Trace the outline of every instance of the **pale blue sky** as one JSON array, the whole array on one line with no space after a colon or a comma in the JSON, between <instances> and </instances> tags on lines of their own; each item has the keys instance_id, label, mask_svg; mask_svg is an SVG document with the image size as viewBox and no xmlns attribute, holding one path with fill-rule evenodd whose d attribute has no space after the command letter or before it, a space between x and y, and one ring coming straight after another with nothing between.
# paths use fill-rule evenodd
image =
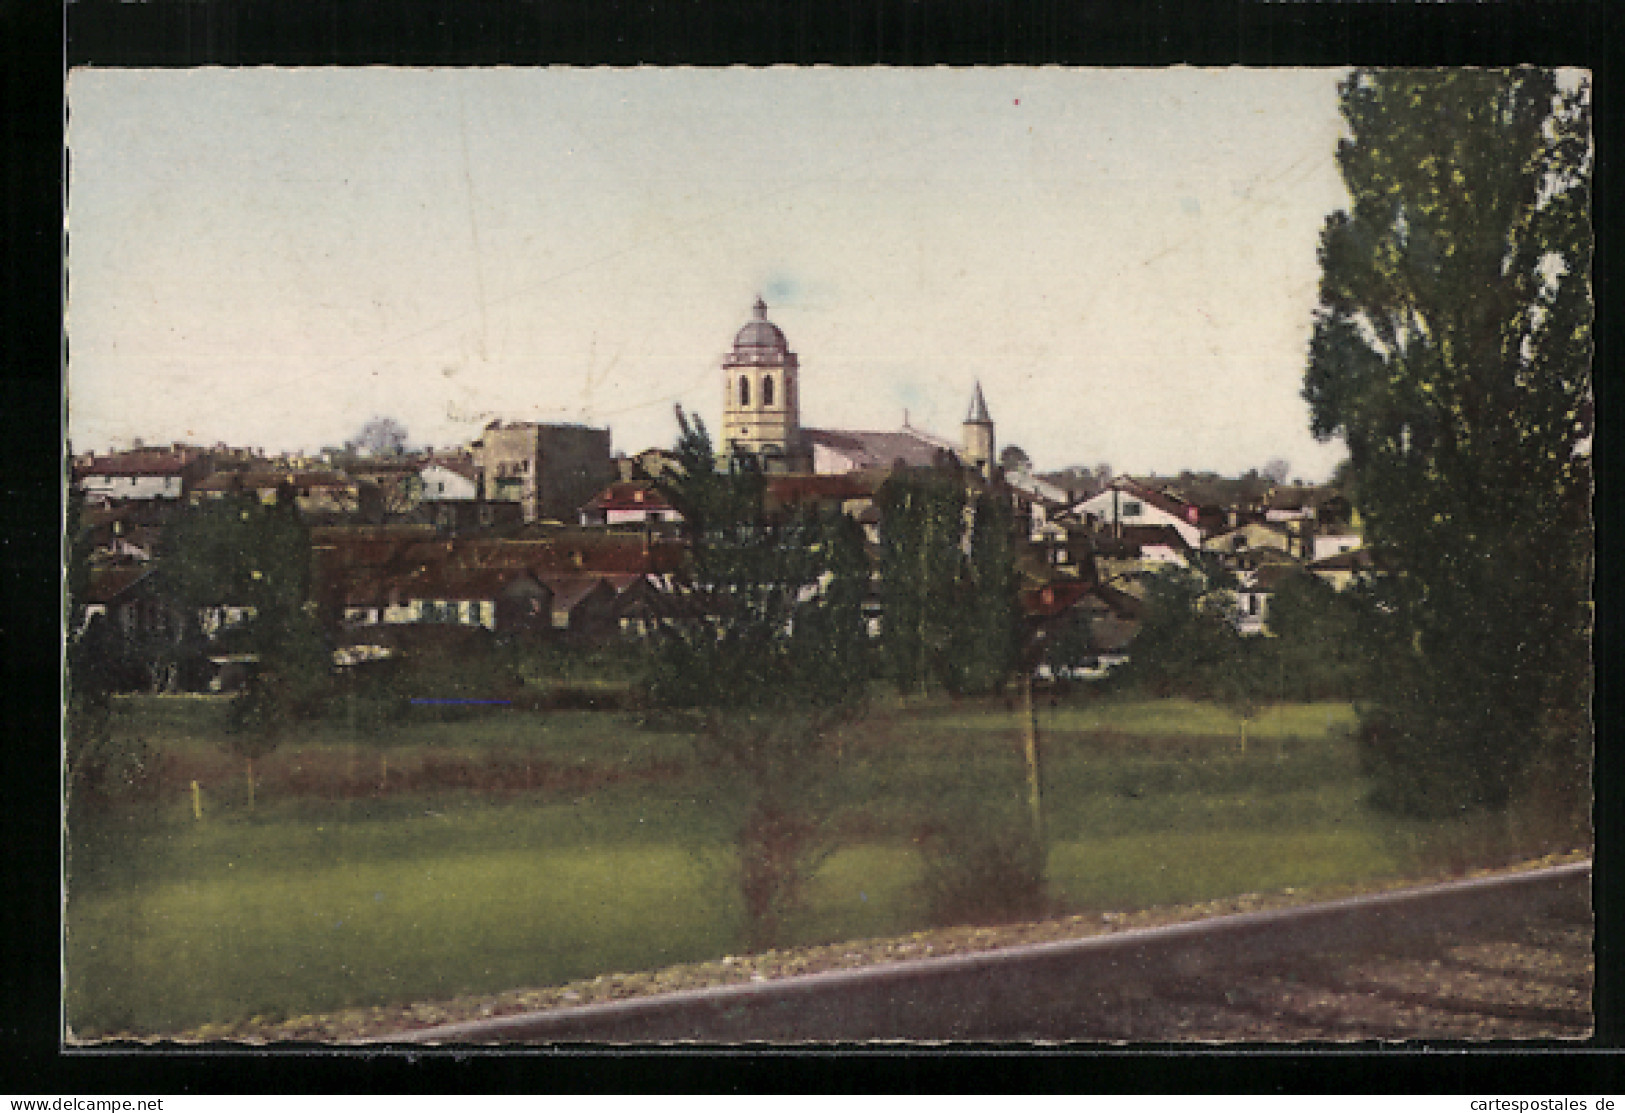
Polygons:
<instances>
[{"instance_id":1,"label":"pale blue sky","mask_svg":"<svg viewBox=\"0 0 1625 1113\"><path fill-rule=\"evenodd\" d=\"M1306 479L1325 476L1342 450L1310 439L1300 388L1318 275L1314 246L1325 214L1347 203L1335 166L1337 70L986 70L214 69L179 71L76 70L70 81L69 430L77 450L143 438L310 449L343 441L374 413L397 416L417 443L459 444L492 417L606 423L625 452L674 441L673 401L717 424L721 403L719 360L759 291L802 360L803 421L831 427L896 428L906 406L915 424L954 436L979 377L1003 443L1021 443L1043 468L1108 461L1120 471L1243 470L1282 456Z\"/></svg>"}]
</instances>

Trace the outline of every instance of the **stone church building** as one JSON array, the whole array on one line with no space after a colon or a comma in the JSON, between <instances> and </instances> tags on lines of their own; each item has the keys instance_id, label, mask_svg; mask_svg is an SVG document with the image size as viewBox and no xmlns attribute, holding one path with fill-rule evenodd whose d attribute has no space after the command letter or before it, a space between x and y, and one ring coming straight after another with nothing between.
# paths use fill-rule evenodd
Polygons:
<instances>
[{"instance_id":1,"label":"stone church building","mask_svg":"<svg viewBox=\"0 0 1625 1113\"><path fill-rule=\"evenodd\" d=\"M726 451L742 451L759 457L769 473L826 474L889 470L898 464L915 467L934 466L950 456L991 479L997 463L995 428L978 382L975 388L958 444L905 424L897 431L834 430L803 427L800 420L799 361L780 329L767 318L767 304L758 297L750 320L737 332L732 348L723 360L724 400L721 447Z\"/></svg>"}]
</instances>

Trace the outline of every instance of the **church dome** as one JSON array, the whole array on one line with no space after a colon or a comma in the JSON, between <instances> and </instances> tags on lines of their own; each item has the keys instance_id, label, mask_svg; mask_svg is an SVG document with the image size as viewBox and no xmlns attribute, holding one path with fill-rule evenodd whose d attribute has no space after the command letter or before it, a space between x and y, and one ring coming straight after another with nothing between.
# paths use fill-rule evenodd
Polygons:
<instances>
[{"instance_id":1,"label":"church dome","mask_svg":"<svg viewBox=\"0 0 1625 1113\"><path fill-rule=\"evenodd\" d=\"M787 351L787 342L782 331L768 320L766 315L767 307L764 301L758 297L753 310L753 319L745 324L736 335L734 342L735 349L768 349L779 352Z\"/></svg>"}]
</instances>

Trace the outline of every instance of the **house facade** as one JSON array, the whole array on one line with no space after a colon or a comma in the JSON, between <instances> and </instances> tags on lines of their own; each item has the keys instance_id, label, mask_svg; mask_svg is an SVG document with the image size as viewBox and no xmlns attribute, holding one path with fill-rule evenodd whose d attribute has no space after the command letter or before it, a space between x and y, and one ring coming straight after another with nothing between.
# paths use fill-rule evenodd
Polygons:
<instances>
[{"instance_id":1,"label":"house facade","mask_svg":"<svg viewBox=\"0 0 1625 1113\"><path fill-rule=\"evenodd\" d=\"M423 465L418 471L420 498L422 502L463 501L472 501L480 496L479 474L472 462L437 461Z\"/></svg>"},{"instance_id":2,"label":"house facade","mask_svg":"<svg viewBox=\"0 0 1625 1113\"><path fill-rule=\"evenodd\" d=\"M1166 526L1175 529L1189 548L1198 550L1202 543L1202 533L1198 524L1199 510L1195 505L1179 503L1165 494L1148 490L1128 480L1116 480L1105 490L1073 507L1072 512L1075 516L1090 520L1115 532L1121 527L1146 526Z\"/></svg>"},{"instance_id":3,"label":"house facade","mask_svg":"<svg viewBox=\"0 0 1625 1113\"><path fill-rule=\"evenodd\" d=\"M1276 523L1253 522L1208 538L1204 542L1202 547L1205 551L1227 555L1231 555L1264 549L1269 549L1288 554L1293 551L1293 539L1286 526Z\"/></svg>"},{"instance_id":4,"label":"house facade","mask_svg":"<svg viewBox=\"0 0 1625 1113\"><path fill-rule=\"evenodd\" d=\"M1359 533L1349 532L1316 533L1312 540L1313 549L1310 559L1318 561L1363 548L1365 543Z\"/></svg>"},{"instance_id":5,"label":"house facade","mask_svg":"<svg viewBox=\"0 0 1625 1113\"><path fill-rule=\"evenodd\" d=\"M188 497L193 485L208 475L208 461L201 453L183 448L168 449L147 449L103 455L89 454L76 460L72 469L73 481L89 501L102 502L162 500L176 502Z\"/></svg>"},{"instance_id":6,"label":"house facade","mask_svg":"<svg viewBox=\"0 0 1625 1113\"><path fill-rule=\"evenodd\" d=\"M1314 561L1307 566L1310 572L1338 591L1346 590L1352 586L1368 580L1376 574L1375 563L1369 551L1363 548L1356 548L1342 551Z\"/></svg>"}]
</instances>

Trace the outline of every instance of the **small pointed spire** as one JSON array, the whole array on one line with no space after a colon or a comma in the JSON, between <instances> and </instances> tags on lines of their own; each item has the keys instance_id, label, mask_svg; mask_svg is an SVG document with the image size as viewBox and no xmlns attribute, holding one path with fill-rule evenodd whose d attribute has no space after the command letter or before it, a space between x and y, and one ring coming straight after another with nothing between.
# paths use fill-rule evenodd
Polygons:
<instances>
[{"instance_id":1,"label":"small pointed spire","mask_svg":"<svg viewBox=\"0 0 1625 1113\"><path fill-rule=\"evenodd\" d=\"M981 386L978 379L975 385L970 411L966 423L991 423Z\"/></svg>"},{"instance_id":2,"label":"small pointed spire","mask_svg":"<svg viewBox=\"0 0 1625 1113\"><path fill-rule=\"evenodd\" d=\"M755 319L765 321L767 318L767 306L764 300L759 295L754 304L753 311Z\"/></svg>"}]
</instances>

